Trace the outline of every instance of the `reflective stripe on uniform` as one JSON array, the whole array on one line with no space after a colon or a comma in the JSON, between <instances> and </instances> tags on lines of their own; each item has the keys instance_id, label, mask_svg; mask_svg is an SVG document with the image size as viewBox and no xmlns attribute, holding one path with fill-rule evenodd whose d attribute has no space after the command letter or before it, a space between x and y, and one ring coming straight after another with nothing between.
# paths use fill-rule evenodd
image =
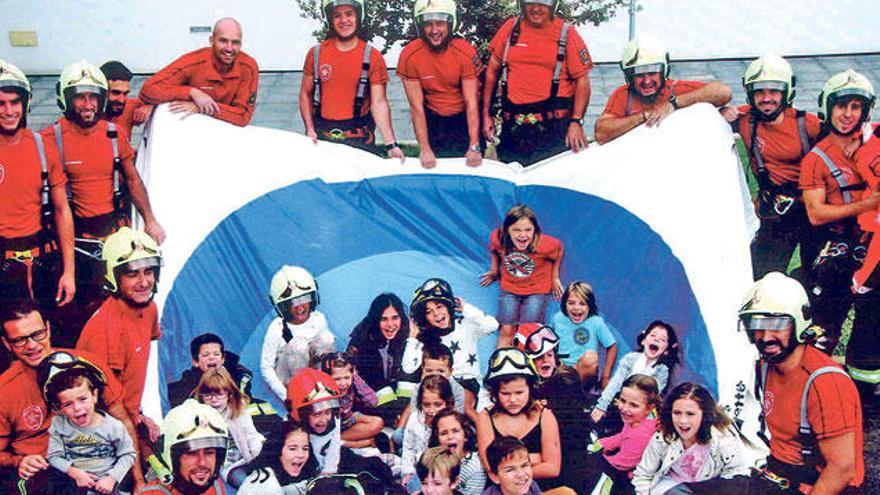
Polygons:
<instances>
[{"instance_id":1,"label":"reflective stripe on uniform","mask_svg":"<svg viewBox=\"0 0 880 495\"><path fill-rule=\"evenodd\" d=\"M860 369L850 365L847 365L847 369L853 380L871 384L876 384L880 383L880 370L868 370Z\"/></svg>"}]
</instances>

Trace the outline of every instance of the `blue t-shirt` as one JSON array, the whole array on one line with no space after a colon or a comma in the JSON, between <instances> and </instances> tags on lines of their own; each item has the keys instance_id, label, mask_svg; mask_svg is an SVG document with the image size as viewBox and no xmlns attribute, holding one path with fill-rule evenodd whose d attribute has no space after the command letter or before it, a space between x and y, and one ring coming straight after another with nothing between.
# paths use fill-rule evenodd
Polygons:
<instances>
[{"instance_id":1,"label":"blue t-shirt","mask_svg":"<svg viewBox=\"0 0 880 495\"><path fill-rule=\"evenodd\" d=\"M603 347L607 348L616 343L611 329L601 315L593 315L580 324L574 323L560 311L553 316L553 327L560 338L560 343L557 353L561 355L568 355L561 361L568 366L575 366L580 357L587 351L598 352L598 346L600 342Z\"/></svg>"}]
</instances>

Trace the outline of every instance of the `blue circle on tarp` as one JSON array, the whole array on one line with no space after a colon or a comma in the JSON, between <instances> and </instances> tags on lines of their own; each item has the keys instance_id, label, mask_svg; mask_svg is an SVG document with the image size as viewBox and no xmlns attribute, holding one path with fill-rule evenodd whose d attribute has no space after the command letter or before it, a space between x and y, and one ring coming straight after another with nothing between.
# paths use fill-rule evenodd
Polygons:
<instances>
[{"instance_id":1,"label":"blue circle on tarp","mask_svg":"<svg viewBox=\"0 0 880 495\"><path fill-rule=\"evenodd\" d=\"M395 292L407 305L415 288L428 277L448 279L457 295L490 314L497 312L498 286L479 287L478 276L489 268L489 233L500 226L507 209L520 202L535 209L542 232L562 240L565 252L560 274L564 283L582 279L593 285L601 313L617 330L621 356L635 346L635 336L650 322L658 318L673 324L679 336L683 364L676 370L674 381L699 381L717 393L717 372L714 354L698 305L681 264L656 232L640 219L618 205L598 197L556 187L532 185L521 187L500 179L454 175L400 175L329 184L319 180L302 181L265 194L229 215L201 242L181 269L164 304L159 370L163 409L167 410L166 386L190 366L189 340L207 331L222 336L227 350L241 354L241 363L253 371L255 396L272 399L260 375L260 353L264 331L274 315L268 297L269 280L283 264L302 265L318 278L322 310L337 338L337 349L344 350L350 331L366 313L372 299L381 292ZM479 350L484 364L494 344L494 339L484 339ZM548 311L548 322L559 306L554 303Z\"/></svg>"}]
</instances>

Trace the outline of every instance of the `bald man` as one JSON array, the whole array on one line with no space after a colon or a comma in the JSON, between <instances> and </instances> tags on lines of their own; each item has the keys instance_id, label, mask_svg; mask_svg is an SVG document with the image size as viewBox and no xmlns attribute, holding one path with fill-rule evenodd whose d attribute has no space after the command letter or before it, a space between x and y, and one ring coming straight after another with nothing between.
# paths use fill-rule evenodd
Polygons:
<instances>
[{"instance_id":1,"label":"bald man","mask_svg":"<svg viewBox=\"0 0 880 495\"><path fill-rule=\"evenodd\" d=\"M256 61L241 50L242 42L242 29L237 20L230 18L223 18L216 22L209 40L210 46L185 54L157 73L144 83L139 96L145 104L156 104L171 102L170 108L173 112L186 114L201 113L238 126L246 126L253 116L257 95L259 75Z\"/></svg>"}]
</instances>

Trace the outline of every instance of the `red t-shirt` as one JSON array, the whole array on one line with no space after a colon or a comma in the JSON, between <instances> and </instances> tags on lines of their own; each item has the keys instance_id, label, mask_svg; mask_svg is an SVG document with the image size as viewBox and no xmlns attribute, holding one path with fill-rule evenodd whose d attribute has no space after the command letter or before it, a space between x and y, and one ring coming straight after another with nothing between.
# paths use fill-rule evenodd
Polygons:
<instances>
[{"instance_id":1,"label":"red t-shirt","mask_svg":"<svg viewBox=\"0 0 880 495\"><path fill-rule=\"evenodd\" d=\"M140 90L139 98L147 104L157 104L178 100L190 100L189 90L194 87L203 91L217 102L221 110L216 118L238 126L246 126L252 118L258 93L259 74L257 62L243 51L239 53L229 71L221 74L215 67L211 47L205 47L183 55L148 79Z\"/></svg>"},{"instance_id":2,"label":"red t-shirt","mask_svg":"<svg viewBox=\"0 0 880 495\"><path fill-rule=\"evenodd\" d=\"M771 369L768 373L763 408L768 427L771 434L770 447L771 455L782 462L795 465L803 465L798 438L801 395L809 375L814 371L825 366L840 366L824 353L808 344L798 367L784 376ZM863 442L861 407L858 393L851 379L847 376L837 373L825 373L814 380L807 401L808 420L818 440L836 437L852 432L855 438L854 451L856 470L851 486L860 486L864 477Z\"/></svg>"},{"instance_id":3,"label":"red t-shirt","mask_svg":"<svg viewBox=\"0 0 880 495\"><path fill-rule=\"evenodd\" d=\"M29 130L20 130L19 134L21 138L18 144L12 146L0 145L0 209L0 237L13 238L28 236L37 233L41 228L40 216L42 179L41 163L33 133ZM63 187L67 182L54 146L45 146L50 188Z\"/></svg>"},{"instance_id":4,"label":"red t-shirt","mask_svg":"<svg viewBox=\"0 0 880 495\"><path fill-rule=\"evenodd\" d=\"M46 455L49 437L47 432L51 422L50 413L37 382L36 369L25 365L20 361L15 361L0 377L0 421L0 435L10 442L3 453L18 455ZM65 351L88 360L102 369L107 379L107 384L102 393L103 403L109 407L122 400L122 390L120 384L98 357L78 350L60 349L53 350Z\"/></svg>"},{"instance_id":5,"label":"red t-shirt","mask_svg":"<svg viewBox=\"0 0 880 495\"><path fill-rule=\"evenodd\" d=\"M115 124L121 129L124 130L127 136L131 137L132 133L133 123L132 123L134 112L139 108L144 105L139 99L131 98L127 98L122 114L112 117L110 117L105 114L104 119Z\"/></svg>"},{"instance_id":6,"label":"red t-shirt","mask_svg":"<svg viewBox=\"0 0 880 495\"><path fill-rule=\"evenodd\" d=\"M104 214L110 213L114 210L113 197L113 152L111 140L107 135L108 122L103 120L98 121L88 134L84 134L63 116L59 120L61 125L64 167L73 197L73 214L79 217L93 217ZM123 130L119 129L117 138L118 154L121 160L133 159L134 154L128 136ZM40 131L48 148L57 151L53 124ZM120 181L125 179L120 173Z\"/></svg>"},{"instance_id":7,"label":"red t-shirt","mask_svg":"<svg viewBox=\"0 0 880 495\"><path fill-rule=\"evenodd\" d=\"M616 117L620 118L639 113L652 109L653 103L646 102L641 98L629 92L629 85L625 84L618 87L612 94L609 99L602 114L610 114ZM706 82L682 80L667 79L665 84L653 102L667 101L673 93L677 96L691 92L706 85ZM630 111L626 112L629 101Z\"/></svg>"},{"instance_id":8,"label":"red t-shirt","mask_svg":"<svg viewBox=\"0 0 880 495\"><path fill-rule=\"evenodd\" d=\"M500 240L500 229L495 229L490 236L490 250L493 256L497 256L499 260L500 286L502 290L518 295L543 294L550 294L552 287L552 263L562 255L563 246L559 240L546 234L542 234L533 252L517 251L506 252Z\"/></svg>"},{"instance_id":9,"label":"red t-shirt","mask_svg":"<svg viewBox=\"0 0 880 495\"><path fill-rule=\"evenodd\" d=\"M803 155L803 150L796 116L797 110L792 108L785 108L782 122L778 125L772 126L764 122L759 122L756 129L756 144L763 159L771 181L777 185L788 183L798 183ZM751 145L750 105L745 105L737 109L743 114L737 121L739 133L748 149ZM806 131L810 142L814 141L819 133L821 125L816 114L806 113L804 117ZM751 158L752 169L757 173L757 162ZM809 143L805 143L808 149L813 148Z\"/></svg>"},{"instance_id":10,"label":"red t-shirt","mask_svg":"<svg viewBox=\"0 0 880 495\"><path fill-rule=\"evenodd\" d=\"M550 25L537 29L531 27L525 22L520 23L520 34L516 44L512 44L508 52L508 97L513 104L524 104L540 102L549 98L553 73L555 68L559 41L564 22L561 18L555 17ZM577 30L573 26L569 28L565 56L562 66L558 93L558 97L571 97L574 93L576 79L587 74L594 65L586 45ZM489 47L492 57L501 64L509 36L518 17L506 20L491 41Z\"/></svg>"},{"instance_id":11,"label":"red t-shirt","mask_svg":"<svg viewBox=\"0 0 880 495\"><path fill-rule=\"evenodd\" d=\"M827 203L835 205L841 205L845 204L838 181L834 178L825 162L818 154L811 152L804 157L801 163L801 174L799 180L800 190L810 190L825 189ZM832 136L828 136L814 146L823 151L834 163L841 172L846 184L852 185L862 182L862 178L856 170L856 156L851 159L845 156L842 149L833 143ZM853 202L860 200L860 191L850 190L850 194Z\"/></svg>"},{"instance_id":12,"label":"red t-shirt","mask_svg":"<svg viewBox=\"0 0 880 495\"><path fill-rule=\"evenodd\" d=\"M404 80L418 80L421 84L426 104L430 110L444 116L456 115L466 111L461 85L462 80L475 78L483 68L474 48L463 38L453 38L446 49L439 53L431 49L423 39L419 38L407 44L402 51L398 61L397 74Z\"/></svg>"},{"instance_id":13,"label":"red t-shirt","mask_svg":"<svg viewBox=\"0 0 880 495\"><path fill-rule=\"evenodd\" d=\"M356 98L358 83L361 73L366 43L358 38L357 44L352 50L341 51L337 48L335 39L328 39L321 43L318 68L321 82L321 117L330 120L348 120L354 118L354 103ZM387 68L384 59L379 51L371 46L369 76L369 85L380 84L387 84L388 80ZM303 69L303 78L312 79L314 75L314 46L307 53ZM370 112L370 88L367 87L364 95L365 99L361 109L362 116Z\"/></svg>"},{"instance_id":14,"label":"red t-shirt","mask_svg":"<svg viewBox=\"0 0 880 495\"><path fill-rule=\"evenodd\" d=\"M157 305L153 301L146 308L136 308L128 305L122 299L109 296L86 324L77 343L76 348L96 355L108 365L124 388L124 404L130 415L134 416L139 413L147 370L151 340L158 340L161 335L158 323Z\"/></svg>"}]
</instances>

